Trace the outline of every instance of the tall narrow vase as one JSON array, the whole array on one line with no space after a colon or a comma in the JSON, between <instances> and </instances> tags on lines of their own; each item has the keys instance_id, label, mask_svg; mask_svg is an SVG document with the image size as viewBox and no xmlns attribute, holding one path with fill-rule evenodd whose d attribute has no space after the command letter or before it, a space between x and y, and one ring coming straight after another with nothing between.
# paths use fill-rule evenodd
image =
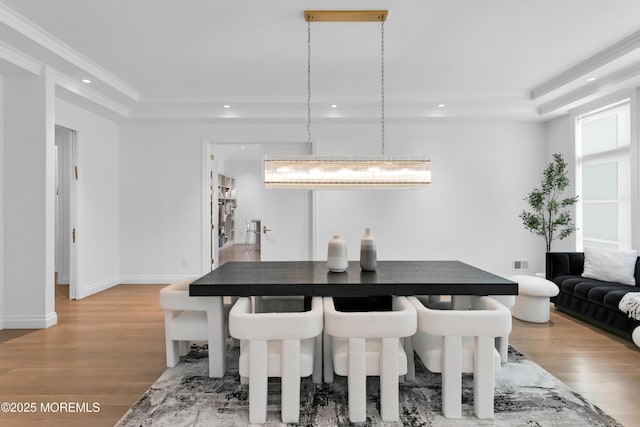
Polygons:
<instances>
[{"instance_id":1,"label":"tall narrow vase","mask_svg":"<svg viewBox=\"0 0 640 427\"><path fill-rule=\"evenodd\" d=\"M339 235L334 235L332 239L329 241L328 248L327 265L330 271L335 272L345 272L348 266L348 261L346 243Z\"/></svg>"},{"instance_id":2,"label":"tall narrow vase","mask_svg":"<svg viewBox=\"0 0 640 427\"><path fill-rule=\"evenodd\" d=\"M375 271L377 266L377 262L376 245L375 240L372 236L369 228L365 228L365 233L361 240L360 261L361 269L364 271Z\"/></svg>"}]
</instances>

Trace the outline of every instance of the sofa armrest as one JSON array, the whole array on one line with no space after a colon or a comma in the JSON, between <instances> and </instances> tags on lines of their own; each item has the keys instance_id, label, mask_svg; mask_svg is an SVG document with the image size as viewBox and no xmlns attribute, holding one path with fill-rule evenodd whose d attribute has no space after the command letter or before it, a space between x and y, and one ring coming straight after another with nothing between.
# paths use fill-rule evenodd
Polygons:
<instances>
[{"instance_id":1,"label":"sofa armrest","mask_svg":"<svg viewBox=\"0 0 640 427\"><path fill-rule=\"evenodd\" d=\"M552 280L556 277L566 275L571 275L578 276L582 275L584 267L584 252L546 252L546 270L545 275L547 280Z\"/></svg>"}]
</instances>

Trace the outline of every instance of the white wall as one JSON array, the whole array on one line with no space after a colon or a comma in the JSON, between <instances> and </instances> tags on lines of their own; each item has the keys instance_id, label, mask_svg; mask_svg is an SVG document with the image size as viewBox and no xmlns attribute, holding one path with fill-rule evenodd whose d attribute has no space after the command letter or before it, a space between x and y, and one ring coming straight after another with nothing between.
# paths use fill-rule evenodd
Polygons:
<instances>
[{"instance_id":1,"label":"white wall","mask_svg":"<svg viewBox=\"0 0 640 427\"><path fill-rule=\"evenodd\" d=\"M325 257L327 240L337 232L347 238L351 259L357 259L359 239L366 227L371 227L377 240L380 259L458 259L498 273L511 274L512 259L529 260L531 272L544 270L544 241L523 229L518 214L527 206L523 199L539 181L547 156L544 124L534 123L423 122L419 123L386 123L387 154L428 154L432 157L433 184L424 191L319 191L318 239L315 250L321 260ZM304 137L306 133L303 123L183 124L123 124L120 153L121 199L120 259L122 281L133 283L165 283L187 275L198 275L202 269L192 261L200 259L201 192L201 143L203 136L211 141L232 139L247 142ZM372 123L345 123L323 122L313 127L317 154L349 154L380 153L379 126ZM192 262L186 268L180 264L185 256Z\"/></svg>"},{"instance_id":2,"label":"white wall","mask_svg":"<svg viewBox=\"0 0 640 427\"><path fill-rule=\"evenodd\" d=\"M525 206L524 197L535 182L545 157L544 126L540 124L514 123L449 123L391 124L386 126L386 154L428 154L432 161L432 184L424 190L336 191L320 191L319 237L316 252L324 257L327 242L333 234L341 234L347 241L350 259L359 257L359 240L367 226L371 229L376 239L379 259L457 259L497 273L512 274L512 260L529 260L532 271L541 271L545 244L523 229L518 215ZM321 127L316 133L319 142L317 151L321 154L335 153L340 154L380 153L380 145L376 127L362 125Z\"/></svg>"},{"instance_id":3,"label":"white wall","mask_svg":"<svg viewBox=\"0 0 640 427\"><path fill-rule=\"evenodd\" d=\"M79 179L76 186L77 194L76 240L77 250L77 297L82 298L118 284L119 278L119 124L76 106L66 101L56 99L56 124L76 131L77 141L77 162L79 169Z\"/></svg>"},{"instance_id":4,"label":"white wall","mask_svg":"<svg viewBox=\"0 0 640 427\"><path fill-rule=\"evenodd\" d=\"M120 278L122 283L170 283L182 277L200 275L201 270L201 223L201 175L202 131L196 131L199 126L155 124L124 124L121 129L120 164ZM187 258L187 266L183 266L182 258Z\"/></svg>"},{"instance_id":5,"label":"white wall","mask_svg":"<svg viewBox=\"0 0 640 427\"><path fill-rule=\"evenodd\" d=\"M54 302L54 243L55 238L54 215L55 158L54 149L54 88L52 71L46 67L40 76L24 75L5 76L3 80L3 136L4 148L2 170L3 174L4 242L3 272L5 285L3 295L4 313L4 328L45 328L57 323Z\"/></svg>"},{"instance_id":6,"label":"white wall","mask_svg":"<svg viewBox=\"0 0 640 427\"><path fill-rule=\"evenodd\" d=\"M0 132L0 166L2 167L2 171L0 171L0 298L0 330L4 329L4 304L6 300L5 292L5 279L4 256L5 237L4 232L4 196L5 192L4 185L4 172L5 168L4 163L4 103L4 77L0 74L0 129L3 129Z\"/></svg>"},{"instance_id":7,"label":"white wall","mask_svg":"<svg viewBox=\"0 0 640 427\"><path fill-rule=\"evenodd\" d=\"M552 155L556 153L562 154L568 165L568 176L570 180L570 184L565 193L567 197L572 196L576 194L576 161L575 140L574 121L571 116L566 115L555 119L547 123L547 135L546 135L548 147L547 156L547 162L552 161ZM576 250L576 233L562 240L553 240L551 250L559 252Z\"/></svg>"}]
</instances>

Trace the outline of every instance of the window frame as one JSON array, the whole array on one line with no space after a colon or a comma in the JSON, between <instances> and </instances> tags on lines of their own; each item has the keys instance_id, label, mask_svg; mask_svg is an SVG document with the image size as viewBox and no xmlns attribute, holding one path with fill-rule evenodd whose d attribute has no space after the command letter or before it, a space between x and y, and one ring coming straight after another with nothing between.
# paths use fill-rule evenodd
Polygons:
<instances>
[{"instance_id":1,"label":"window frame","mask_svg":"<svg viewBox=\"0 0 640 427\"><path fill-rule=\"evenodd\" d=\"M633 243L634 227L632 220L633 214L632 195L636 188L631 184L634 177L631 167L633 150L632 139L634 132L632 126L632 113L635 109L631 98L626 98L616 102L575 116L575 121L576 193L580 195L584 194L583 189L582 176L583 166L602 164L615 161L617 165L618 177L618 194L616 200L600 200L586 201L580 196L576 208L576 248L580 251L584 250L584 241L605 244L616 244L618 249L630 249ZM583 232L583 208L585 204L595 205L601 203L611 203L616 201L618 209L618 233L617 242L590 238L585 238ZM582 155L582 127L592 121L598 120L612 114L617 114L618 141L615 149Z\"/></svg>"}]
</instances>

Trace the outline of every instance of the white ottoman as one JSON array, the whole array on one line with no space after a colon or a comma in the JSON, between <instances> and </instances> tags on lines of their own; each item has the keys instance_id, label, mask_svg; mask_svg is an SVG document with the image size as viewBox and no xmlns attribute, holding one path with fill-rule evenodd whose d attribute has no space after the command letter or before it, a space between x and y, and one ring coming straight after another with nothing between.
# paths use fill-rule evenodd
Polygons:
<instances>
[{"instance_id":1,"label":"white ottoman","mask_svg":"<svg viewBox=\"0 0 640 427\"><path fill-rule=\"evenodd\" d=\"M635 344L639 347L640 347L640 326L635 328L632 334L632 339Z\"/></svg>"},{"instance_id":2,"label":"white ottoman","mask_svg":"<svg viewBox=\"0 0 640 427\"><path fill-rule=\"evenodd\" d=\"M532 276L516 275L508 279L518 283L519 293L515 298L515 302L511 309L512 314L515 318L529 322L538 323L545 323L549 321L550 315L550 297L555 296L559 293L559 289L554 283L542 278Z\"/></svg>"}]
</instances>

